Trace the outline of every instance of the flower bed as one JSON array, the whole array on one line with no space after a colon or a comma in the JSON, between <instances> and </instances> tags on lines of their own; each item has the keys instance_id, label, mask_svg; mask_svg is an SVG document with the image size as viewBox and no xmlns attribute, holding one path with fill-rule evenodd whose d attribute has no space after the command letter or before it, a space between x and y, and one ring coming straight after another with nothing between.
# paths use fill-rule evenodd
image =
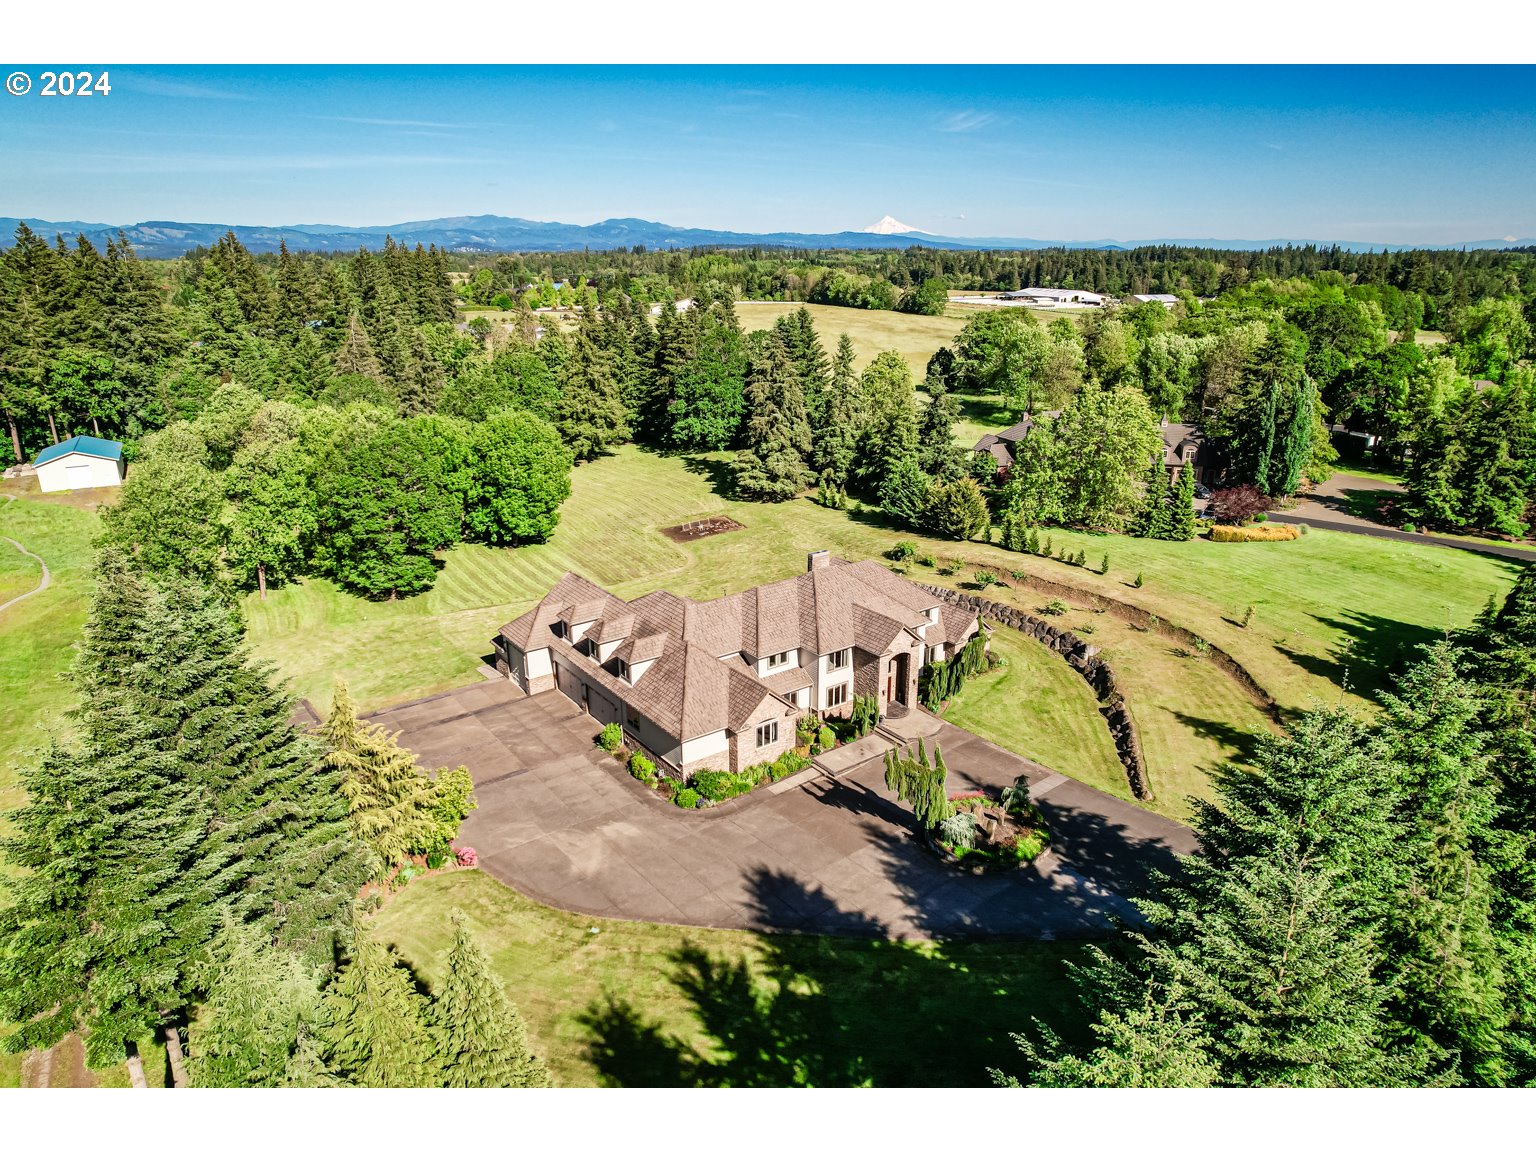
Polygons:
<instances>
[{"instance_id":1,"label":"flower bed","mask_svg":"<svg viewBox=\"0 0 1536 1152\"><path fill-rule=\"evenodd\" d=\"M797 750L784 751L776 760L753 765L736 773L718 770L699 770L682 782L662 775L653 762L638 750L628 754L627 764L630 775L651 789L662 799L682 808L691 809L711 807L747 793L763 784L780 781L810 765L809 755ZM624 748L614 754L623 761Z\"/></svg>"},{"instance_id":2,"label":"flower bed","mask_svg":"<svg viewBox=\"0 0 1536 1152\"><path fill-rule=\"evenodd\" d=\"M1022 776L997 799L980 792L959 793L948 797L953 814L925 832L925 842L941 859L973 874L1013 870L1033 861L1049 847L1050 835L1038 810L1027 800L1027 781Z\"/></svg>"}]
</instances>

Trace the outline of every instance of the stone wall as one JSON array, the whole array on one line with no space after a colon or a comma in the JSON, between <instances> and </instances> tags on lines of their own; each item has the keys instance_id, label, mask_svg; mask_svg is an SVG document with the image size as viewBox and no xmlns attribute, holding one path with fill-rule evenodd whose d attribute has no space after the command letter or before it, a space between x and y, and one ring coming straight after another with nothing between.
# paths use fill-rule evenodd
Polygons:
<instances>
[{"instance_id":1,"label":"stone wall","mask_svg":"<svg viewBox=\"0 0 1536 1152\"><path fill-rule=\"evenodd\" d=\"M922 585L927 590L949 603L975 611L983 618L1012 628L1032 637L1060 656L1088 682L1098 700L1101 712L1109 728L1133 795L1143 801L1151 798L1139 739L1129 707L1118 689L1113 669L1098 653L1098 649L1073 632L1056 627L1047 621L1008 606L950 588Z\"/></svg>"}]
</instances>

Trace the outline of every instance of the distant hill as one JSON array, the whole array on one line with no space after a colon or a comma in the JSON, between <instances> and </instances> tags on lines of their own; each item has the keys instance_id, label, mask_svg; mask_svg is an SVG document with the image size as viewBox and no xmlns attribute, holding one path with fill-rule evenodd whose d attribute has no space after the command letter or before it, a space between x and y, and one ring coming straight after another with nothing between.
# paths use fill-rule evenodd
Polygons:
<instances>
[{"instance_id":1,"label":"distant hill","mask_svg":"<svg viewBox=\"0 0 1536 1152\"><path fill-rule=\"evenodd\" d=\"M453 217L374 226L303 224L272 226L150 221L124 225L26 219L28 226L51 241L56 233L71 237L82 234L100 247L121 230L142 257L172 258L198 246L210 246L230 230L253 252L274 252L284 240L294 250L341 251L381 247L386 235L405 245L434 245L457 252L530 251L561 251L642 246L652 249L703 247L762 247L824 249L906 248L912 246L952 249L1036 249L1056 247L1116 250L1156 244L1234 250L1254 250L1303 244L1333 245L1333 241L1273 239L1263 241L1171 238L1128 242L1112 240L1057 241L1015 237L944 237L913 230L888 217L868 230L818 234L788 232L752 233L679 227L635 218L608 219L586 226L489 215ZM1446 245L1383 245L1352 241L1338 243L1340 247L1357 251L1427 248L1501 248L1536 244L1530 239L1473 241ZM8 246L20 219L0 217L0 246Z\"/></svg>"}]
</instances>

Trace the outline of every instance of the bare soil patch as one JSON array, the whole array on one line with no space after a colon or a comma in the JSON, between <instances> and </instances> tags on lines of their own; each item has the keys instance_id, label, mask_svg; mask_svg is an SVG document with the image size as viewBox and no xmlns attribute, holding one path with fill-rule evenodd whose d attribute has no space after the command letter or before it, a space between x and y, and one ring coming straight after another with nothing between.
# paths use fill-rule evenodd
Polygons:
<instances>
[{"instance_id":1,"label":"bare soil patch","mask_svg":"<svg viewBox=\"0 0 1536 1152\"><path fill-rule=\"evenodd\" d=\"M662 529L662 534L674 542L687 542L701 539L718 534L743 529L743 525L729 517L717 516L692 521Z\"/></svg>"}]
</instances>

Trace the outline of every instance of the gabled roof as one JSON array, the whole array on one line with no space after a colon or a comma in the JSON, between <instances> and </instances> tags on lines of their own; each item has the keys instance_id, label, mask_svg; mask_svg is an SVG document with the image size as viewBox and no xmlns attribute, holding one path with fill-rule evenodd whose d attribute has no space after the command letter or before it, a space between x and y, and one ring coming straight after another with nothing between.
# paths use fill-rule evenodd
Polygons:
<instances>
[{"instance_id":1,"label":"gabled roof","mask_svg":"<svg viewBox=\"0 0 1536 1152\"><path fill-rule=\"evenodd\" d=\"M89 436L80 435L51 446L40 452L37 457L34 466L39 466L72 454L79 454L99 458L118 461L122 458L122 443Z\"/></svg>"}]
</instances>

